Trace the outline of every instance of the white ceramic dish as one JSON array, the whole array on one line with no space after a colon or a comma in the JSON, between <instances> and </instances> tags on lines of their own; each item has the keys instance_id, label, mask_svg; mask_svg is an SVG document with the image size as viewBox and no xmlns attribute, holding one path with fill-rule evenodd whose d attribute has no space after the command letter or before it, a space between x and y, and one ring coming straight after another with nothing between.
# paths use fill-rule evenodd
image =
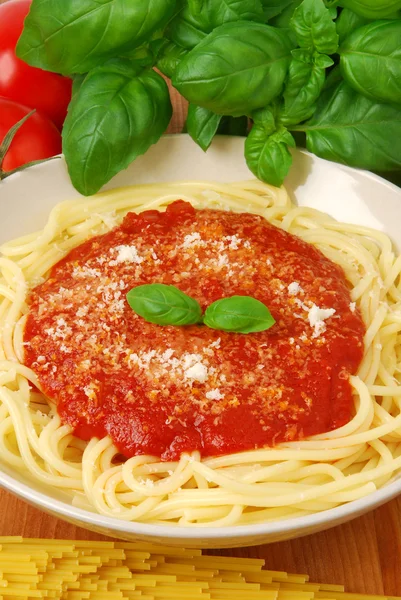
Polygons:
<instances>
[{"instance_id":1,"label":"white ceramic dish","mask_svg":"<svg viewBox=\"0 0 401 600\"><path fill-rule=\"evenodd\" d=\"M125 522L76 508L70 505L63 492L46 488L0 463L0 485L43 510L73 523L108 535L129 539L139 539L173 545L215 548L242 546L279 541L320 531L354 518L382 504L401 493L401 477L366 497L343 506L313 515L266 524L223 528L207 528L193 529ZM294 164L286 183L288 189L299 204L313 207L328 213L341 221L365 225L387 232L401 249L401 189L372 174L330 163L302 151L295 151ZM178 180L208 180L226 182L251 178L243 157L243 139L222 137L216 139L206 155L186 135L165 137L144 156L115 178L107 187L111 188L129 184ZM64 161L60 159L39 165L5 180L0 186L0 243L43 227L52 207L61 201L78 196L69 180Z\"/></svg>"}]
</instances>

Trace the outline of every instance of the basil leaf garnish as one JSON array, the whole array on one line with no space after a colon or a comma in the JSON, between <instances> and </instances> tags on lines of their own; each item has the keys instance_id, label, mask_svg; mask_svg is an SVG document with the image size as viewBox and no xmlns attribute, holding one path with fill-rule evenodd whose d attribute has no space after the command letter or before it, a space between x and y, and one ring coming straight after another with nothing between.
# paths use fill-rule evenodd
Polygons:
<instances>
[{"instance_id":1,"label":"basil leaf garnish","mask_svg":"<svg viewBox=\"0 0 401 600\"><path fill-rule=\"evenodd\" d=\"M131 308L148 322L160 325L173 325L178 326L195 324L201 322L202 311L198 302L174 286L161 284L145 284L134 288L129 291L127 295L127 300Z\"/></svg>"},{"instance_id":2,"label":"basil leaf garnish","mask_svg":"<svg viewBox=\"0 0 401 600\"><path fill-rule=\"evenodd\" d=\"M275 321L267 307L261 302L252 297L244 296L232 296L232 297L221 299L211 304L207 309L204 316L204 324L210 328L229 332L246 333L253 333L267 330L275 324Z\"/></svg>"}]
</instances>

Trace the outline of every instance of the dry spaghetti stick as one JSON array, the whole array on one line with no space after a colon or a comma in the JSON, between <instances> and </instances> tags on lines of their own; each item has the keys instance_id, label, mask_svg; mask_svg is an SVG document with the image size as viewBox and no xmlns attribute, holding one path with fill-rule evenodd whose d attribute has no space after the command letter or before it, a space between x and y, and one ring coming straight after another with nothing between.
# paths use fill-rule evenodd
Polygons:
<instances>
[{"instance_id":1,"label":"dry spaghetti stick","mask_svg":"<svg viewBox=\"0 0 401 600\"><path fill-rule=\"evenodd\" d=\"M31 583L32 584L39 583L41 580L42 576L40 575L31 575L11 574L7 576L7 581L14 583L23 582ZM1 581L0 584L1 586Z\"/></svg>"},{"instance_id":2,"label":"dry spaghetti stick","mask_svg":"<svg viewBox=\"0 0 401 600\"><path fill-rule=\"evenodd\" d=\"M344 586L340 585L328 584L320 584L320 590L318 591L339 592L344 592Z\"/></svg>"},{"instance_id":3,"label":"dry spaghetti stick","mask_svg":"<svg viewBox=\"0 0 401 600\"><path fill-rule=\"evenodd\" d=\"M155 545L145 542L141 543L137 543L115 542L115 548L121 548L125 550L134 550L139 549L142 551L147 551L151 553L160 554L167 556L171 555L174 556L179 556L184 555L189 557L202 556L202 551L195 549L188 549L177 547L172 547L160 545Z\"/></svg>"},{"instance_id":4,"label":"dry spaghetti stick","mask_svg":"<svg viewBox=\"0 0 401 600\"><path fill-rule=\"evenodd\" d=\"M256 592L252 591L248 592L242 590L235 593L235 600L277 600L277 591L268 591ZM212 595L213 599L233 599L233 590L219 590Z\"/></svg>"},{"instance_id":5,"label":"dry spaghetti stick","mask_svg":"<svg viewBox=\"0 0 401 600\"><path fill-rule=\"evenodd\" d=\"M41 598L46 596L46 593L40 590L21 590L21 588L14 588L8 587L4 589L3 588L1 595L6 596L4 597L11 596L30 597L34 597Z\"/></svg>"},{"instance_id":6,"label":"dry spaghetti stick","mask_svg":"<svg viewBox=\"0 0 401 600\"><path fill-rule=\"evenodd\" d=\"M149 585L153 584L148 582L154 582L155 584L160 583L175 583L177 580L175 576L171 575L166 575L155 573L148 574L150 575L144 574L134 574L135 583L139 586L143 583Z\"/></svg>"}]
</instances>

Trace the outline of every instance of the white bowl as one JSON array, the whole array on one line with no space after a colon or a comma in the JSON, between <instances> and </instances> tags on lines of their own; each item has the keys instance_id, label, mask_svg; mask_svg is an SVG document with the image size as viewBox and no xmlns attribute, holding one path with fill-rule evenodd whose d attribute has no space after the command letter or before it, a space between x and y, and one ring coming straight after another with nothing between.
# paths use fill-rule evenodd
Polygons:
<instances>
[{"instance_id":1,"label":"white bowl","mask_svg":"<svg viewBox=\"0 0 401 600\"><path fill-rule=\"evenodd\" d=\"M401 479L397 479L366 497L339 507L312 515L270 523L222 528L213 527L198 529L173 527L122 521L73 507L61 491L47 488L0 463L0 485L41 509L75 524L108 535L133 540L144 540L177 546L212 548L243 546L280 541L320 531L345 522L381 505L401 493ZM304 151L294 151L294 166L286 182L287 189L300 205L307 205L328 213L340 221L368 226L384 231L391 236L394 242L401 248L401 190L375 175L322 160ZM165 137L144 156L140 158L125 171L117 176L107 187L111 188L129 184L184 180L206 180L226 182L251 178L243 157L243 138L217 137L206 155L186 134ZM61 201L79 196L70 183L63 158L30 168L3 181L0 185L0 243L42 228L52 207Z\"/></svg>"}]
</instances>

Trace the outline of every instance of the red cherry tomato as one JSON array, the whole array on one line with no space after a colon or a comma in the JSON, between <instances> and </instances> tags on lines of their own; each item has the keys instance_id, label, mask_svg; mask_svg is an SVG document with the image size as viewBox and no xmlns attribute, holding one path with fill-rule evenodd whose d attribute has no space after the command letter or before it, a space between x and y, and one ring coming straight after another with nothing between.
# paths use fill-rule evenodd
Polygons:
<instances>
[{"instance_id":1,"label":"red cherry tomato","mask_svg":"<svg viewBox=\"0 0 401 600\"><path fill-rule=\"evenodd\" d=\"M53 121L61 129L64 121L71 96L72 81L68 78L36 68L29 66L17 57L15 53L16 44L22 32L24 20L29 11L31 0L10 0L0 6L0 96L7 97L17 102L36 109Z\"/></svg>"},{"instance_id":2,"label":"red cherry tomato","mask_svg":"<svg viewBox=\"0 0 401 600\"><path fill-rule=\"evenodd\" d=\"M31 161L44 159L61 153L61 135L54 123L41 114L36 112L27 119L27 120L16 133L2 163L1 168L5 172L10 171L23 165ZM0 145L10 128L14 125L30 112L32 109L5 98L0 98Z\"/></svg>"}]
</instances>

